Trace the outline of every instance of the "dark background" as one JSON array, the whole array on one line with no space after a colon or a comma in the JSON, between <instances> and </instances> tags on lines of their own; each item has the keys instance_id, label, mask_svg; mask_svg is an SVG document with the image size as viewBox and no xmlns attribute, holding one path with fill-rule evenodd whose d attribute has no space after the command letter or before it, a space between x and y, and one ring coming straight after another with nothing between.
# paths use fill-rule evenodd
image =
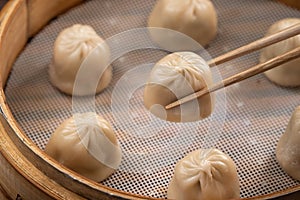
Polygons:
<instances>
[{"instance_id":1,"label":"dark background","mask_svg":"<svg viewBox=\"0 0 300 200\"><path fill-rule=\"evenodd\" d=\"M0 9L2 9L2 8L8 0L0 0Z\"/></svg>"}]
</instances>

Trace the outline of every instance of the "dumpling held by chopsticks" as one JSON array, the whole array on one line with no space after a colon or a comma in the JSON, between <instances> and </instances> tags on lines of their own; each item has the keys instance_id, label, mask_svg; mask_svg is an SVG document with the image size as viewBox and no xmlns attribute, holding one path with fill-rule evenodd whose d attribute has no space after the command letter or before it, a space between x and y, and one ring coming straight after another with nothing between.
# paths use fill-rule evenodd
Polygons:
<instances>
[{"instance_id":1,"label":"dumpling held by chopsticks","mask_svg":"<svg viewBox=\"0 0 300 200\"><path fill-rule=\"evenodd\" d=\"M157 63L152 70L144 91L144 105L156 116L165 120L176 122L187 122L196 121L208 117L212 113L214 105L214 94L208 94L195 100L182 105L181 107L174 108L169 110L165 110L165 106L179 99L195 92L196 91L209 87L213 84L212 75L210 68L202 57L192 52L178 52L166 56Z\"/></svg>"}]
</instances>

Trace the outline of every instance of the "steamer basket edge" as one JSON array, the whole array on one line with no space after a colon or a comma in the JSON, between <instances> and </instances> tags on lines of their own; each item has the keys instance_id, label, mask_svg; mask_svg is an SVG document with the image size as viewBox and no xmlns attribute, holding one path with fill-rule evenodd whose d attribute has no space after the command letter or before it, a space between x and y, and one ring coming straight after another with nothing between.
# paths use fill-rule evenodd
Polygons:
<instances>
[{"instance_id":1,"label":"steamer basket edge","mask_svg":"<svg viewBox=\"0 0 300 200\"><path fill-rule=\"evenodd\" d=\"M1 199L15 199L18 195L25 199L39 198L40 199L83 199L87 198L92 199L145 199L143 197L114 190L88 180L74 173L58 164L42 152L20 129L5 101L5 94L3 90L10 71L13 64L18 55L26 44L28 38L32 36L36 33L52 18L56 16L60 13L83 1L81 0L71 0L67 1L59 0L53 0L45 6L43 0L16 0L14 1L9 1L0 13L0 60L1 78L0 105L3 111L4 117L0 116L0 162L1 166L0 171L0 195ZM269 195L252 198L249 199L266 199L278 197L281 199L299 198L300 194L290 194L300 190L300 186ZM299 2L292 0L285 0L286 4L300 8ZM13 184L9 181L13 180L18 181L18 184ZM42 14L44 18L38 17Z\"/></svg>"}]
</instances>

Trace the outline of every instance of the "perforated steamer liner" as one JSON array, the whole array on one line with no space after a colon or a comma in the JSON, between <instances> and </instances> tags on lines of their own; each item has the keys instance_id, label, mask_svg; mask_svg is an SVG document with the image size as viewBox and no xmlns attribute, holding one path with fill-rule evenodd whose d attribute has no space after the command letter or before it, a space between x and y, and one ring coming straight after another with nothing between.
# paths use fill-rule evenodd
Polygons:
<instances>
[{"instance_id":1,"label":"perforated steamer liner","mask_svg":"<svg viewBox=\"0 0 300 200\"><path fill-rule=\"evenodd\" d=\"M250 79L226 89L226 119L224 125L208 133L208 128L211 124L209 120L189 124L184 128L185 134L192 134L193 142L186 143L184 137L178 142L184 151L171 154L177 148L171 148L170 158L164 158L164 151L158 158L148 157L155 160L139 160L132 154L127 154L119 170L102 184L121 191L148 197L165 198L168 183L172 175L175 163L188 152L203 147L215 147L230 155L236 163L241 184L241 198L257 197L282 191L300 184L282 172L275 159L275 147L280 136L284 131L293 110L299 103L299 88L289 89L279 87L269 82L262 74ZM61 122L72 114L71 103L71 97L62 94L50 84L47 73L52 54L53 43L57 35L62 29L75 23L90 24L104 39L129 29L146 26L147 18L155 1L106 1L88 1L54 20L31 40L15 63L8 81L5 92L8 104L15 118L22 129L37 146L43 149L50 135ZM219 34L207 49L213 58L230 50L248 43L263 36L269 26L277 20L288 17L300 17L300 12L272 1L220 1L214 1L219 17ZM140 140L129 140L121 125L116 122L111 110L111 97L113 89L124 74L134 67L144 63L155 62L161 58L165 53L154 50L141 50L126 55L114 62L114 76L112 84L107 90L96 97L97 112L104 116L113 126L125 152L148 152L144 155L150 155L163 149L158 144L144 143ZM224 78L255 64L259 61L257 52L217 67ZM169 144L168 139L179 125L175 124L168 126L157 135L161 146ZM142 87L134 93L130 102L133 108L142 109ZM147 122L144 115L136 115L136 123L140 124L142 128ZM161 167L153 170L153 166L161 160ZM173 161L165 163L164 159Z\"/></svg>"}]
</instances>

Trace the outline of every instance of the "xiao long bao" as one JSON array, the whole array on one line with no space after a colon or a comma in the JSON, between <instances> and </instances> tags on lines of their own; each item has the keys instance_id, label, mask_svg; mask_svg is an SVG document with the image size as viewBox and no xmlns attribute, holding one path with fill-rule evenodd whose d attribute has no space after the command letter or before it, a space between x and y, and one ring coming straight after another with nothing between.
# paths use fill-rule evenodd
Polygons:
<instances>
[{"instance_id":1,"label":"xiao long bao","mask_svg":"<svg viewBox=\"0 0 300 200\"><path fill-rule=\"evenodd\" d=\"M168 199L181 200L219 200L240 199L240 189L238 176L235 164L230 157L219 150L215 149L201 149L190 153L176 164L174 174L169 185L167 195Z\"/></svg>"},{"instance_id":2,"label":"xiao long bao","mask_svg":"<svg viewBox=\"0 0 300 200\"><path fill-rule=\"evenodd\" d=\"M105 64L108 63L110 56L110 52L109 48L101 37L97 35L97 34L92 27L87 25L75 24L59 33L54 45L54 49L52 63L50 64L49 73L51 83L60 90L65 93L71 95L77 95L79 96L90 95L101 92L103 90L108 86L112 78L112 69L111 65L106 68ZM88 65L82 73L85 73L81 76L85 78L77 85L81 86L73 92L74 84L75 86L76 76L83 62ZM96 73L101 77L99 83L91 82L90 76ZM94 85L97 85L95 92ZM100 70L102 71L100 75Z\"/></svg>"},{"instance_id":3,"label":"xiao long bao","mask_svg":"<svg viewBox=\"0 0 300 200\"><path fill-rule=\"evenodd\" d=\"M208 45L210 41L214 39L217 33L217 14L215 10L214 6L210 0L158 0L151 13L148 20L148 27L153 27L169 29L182 33L188 36L193 39L201 45L204 46ZM174 42L178 42L177 40L183 39L178 35L171 32L166 31L162 33L154 31L150 31L151 36L153 41L157 43L161 46L167 49L174 49ZM187 47L180 49L179 45L175 47L179 48L173 51L194 50ZM183 47L185 44L186 40L182 42ZM194 47L192 44L192 48Z\"/></svg>"},{"instance_id":4,"label":"xiao long bao","mask_svg":"<svg viewBox=\"0 0 300 200\"><path fill-rule=\"evenodd\" d=\"M179 107L168 110L165 110L164 107L178 99L202 89L209 87L213 84L212 75L210 68L205 61L197 54L190 52L178 52L176 53L170 54L160 60L154 67L151 72L144 90L144 105L151 113L160 118L168 121L177 122L187 122L196 121L208 117L212 113L214 106L214 94L208 94L192 102L188 102L182 106L182 109Z\"/></svg>"},{"instance_id":5,"label":"xiao long bao","mask_svg":"<svg viewBox=\"0 0 300 200\"><path fill-rule=\"evenodd\" d=\"M276 154L277 159L280 165L285 172L295 179L300 181L300 127L300 106L295 109L295 110L290 120L286 130L284 134L281 136L277 145Z\"/></svg>"},{"instance_id":6,"label":"xiao long bao","mask_svg":"<svg viewBox=\"0 0 300 200\"><path fill-rule=\"evenodd\" d=\"M268 79L277 84L283 86L287 86L291 87L300 86L300 60L299 58L281 65L266 72L265 73ZM277 43L263 49L260 56L260 63L265 62L277 56L282 55L300 46L300 35L298 35L283 41ZM269 29L266 35L270 35L281 31L298 23L300 23L300 19L296 18L288 18L279 21L273 24Z\"/></svg>"},{"instance_id":7,"label":"xiao long bao","mask_svg":"<svg viewBox=\"0 0 300 200\"><path fill-rule=\"evenodd\" d=\"M121 150L118 144L118 142L112 128L108 122L100 116L95 113L85 113L81 114L76 114L72 117L64 121L55 131L51 136L46 146L45 151L47 154L63 165L82 175L95 181L99 182L105 179L113 173L117 169L121 162Z\"/></svg>"}]
</instances>

